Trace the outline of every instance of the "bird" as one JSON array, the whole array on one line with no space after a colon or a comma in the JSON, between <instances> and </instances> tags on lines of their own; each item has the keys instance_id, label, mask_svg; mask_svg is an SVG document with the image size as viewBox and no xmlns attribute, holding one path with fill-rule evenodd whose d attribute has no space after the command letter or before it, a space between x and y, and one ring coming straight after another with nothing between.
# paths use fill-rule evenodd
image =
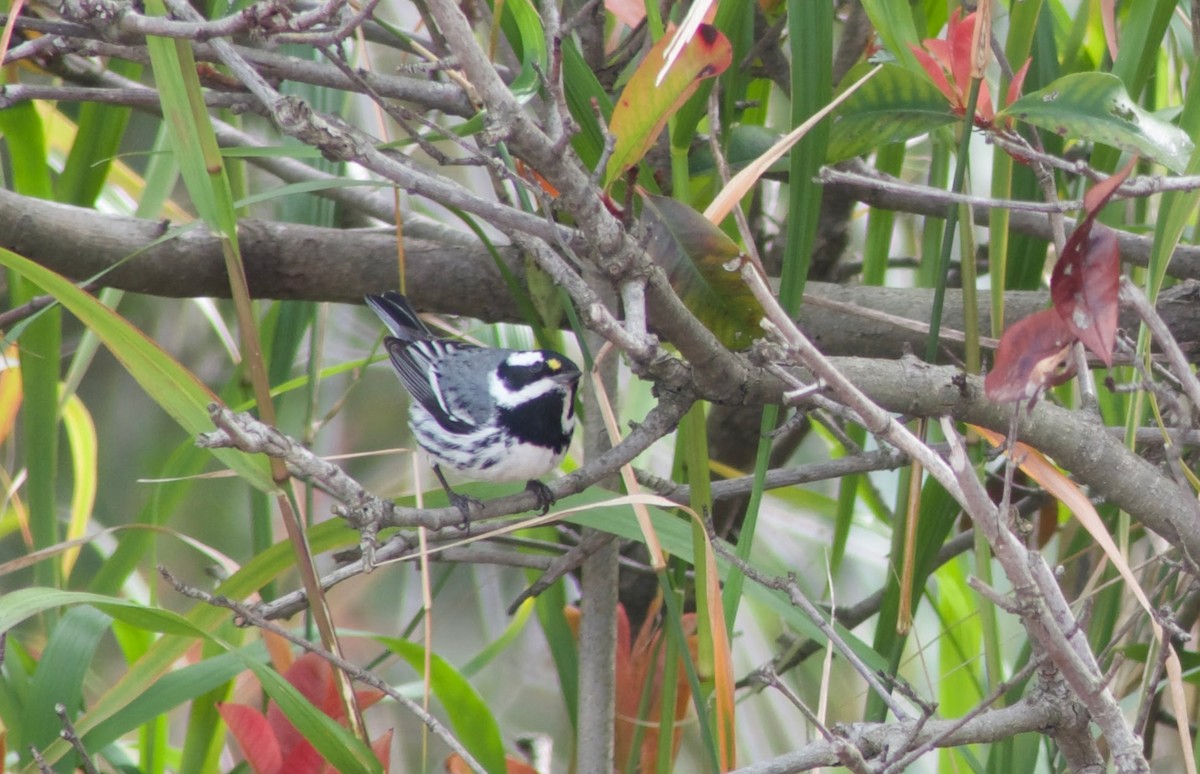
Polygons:
<instances>
[{"instance_id":1,"label":"bird","mask_svg":"<svg viewBox=\"0 0 1200 774\"><path fill-rule=\"evenodd\" d=\"M575 398L582 371L567 357L551 350L520 350L480 346L435 335L419 317L406 297L399 292L387 291L379 295L365 295L365 301L391 332L383 341L397 375L410 396L409 425L416 442L430 458L434 472L453 505L459 510L468 525L472 506L479 506L479 500L453 491L442 472L443 465L469 479L490 482L527 481L526 488L536 496L543 515L556 500L551 490L538 479L559 465L567 453L576 423Z\"/></svg>"}]
</instances>

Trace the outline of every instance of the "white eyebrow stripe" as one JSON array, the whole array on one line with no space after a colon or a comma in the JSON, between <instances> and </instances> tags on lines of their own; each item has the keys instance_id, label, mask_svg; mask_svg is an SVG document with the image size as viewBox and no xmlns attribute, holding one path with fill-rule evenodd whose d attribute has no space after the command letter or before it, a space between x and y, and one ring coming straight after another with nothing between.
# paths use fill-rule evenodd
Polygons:
<instances>
[{"instance_id":1,"label":"white eyebrow stripe","mask_svg":"<svg viewBox=\"0 0 1200 774\"><path fill-rule=\"evenodd\" d=\"M500 408L514 408L543 395L556 391L565 392L561 385L551 380L538 380L515 391L508 388L498 376L494 373L489 376L489 387L492 397Z\"/></svg>"},{"instance_id":2,"label":"white eyebrow stripe","mask_svg":"<svg viewBox=\"0 0 1200 774\"><path fill-rule=\"evenodd\" d=\"M520 367L526 367L535 365L544 362L545 358L540 351L533 350L531 351L521 351L515 352L509 355L506 362L510 365Z\"/></svg>"}]
</instances>

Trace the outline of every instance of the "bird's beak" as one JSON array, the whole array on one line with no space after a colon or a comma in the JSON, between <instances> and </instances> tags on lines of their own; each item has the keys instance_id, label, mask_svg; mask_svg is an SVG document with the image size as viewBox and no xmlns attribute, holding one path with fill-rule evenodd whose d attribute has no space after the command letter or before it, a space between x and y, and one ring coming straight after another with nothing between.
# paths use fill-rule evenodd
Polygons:
<instances>
[{"instance_id":1,"label":"bird's beak","mask_svg":"<svg viewBox=\"0 0 1200 774\"><path fill-rule=\"evenodd\" d=\"M557 383L568 385L578 381L582 374L578 368L574 367L565 367L562 371L554 374L550 378Z\"/></svg>"}]
</instances>

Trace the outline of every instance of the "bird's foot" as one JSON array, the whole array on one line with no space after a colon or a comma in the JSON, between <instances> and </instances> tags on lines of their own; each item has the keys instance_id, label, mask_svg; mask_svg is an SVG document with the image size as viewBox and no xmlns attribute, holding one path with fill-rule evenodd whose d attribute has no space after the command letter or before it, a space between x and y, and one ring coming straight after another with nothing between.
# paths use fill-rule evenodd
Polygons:
<instances>
[{"instance_id":1,"label":"bird's foot","mask_svg":"<svg viewBox=\"0 0 1200 774\"><path fill-rule=\"evenodd\" d=\"M482 502L477 498L455 492L451 490L447 490L448 496L452 505L457 508L462 516L462 520L459 525L459 529L465 532L469 532L472 514L473 510L482 508Z\"/></svg>"},{"instance_id":2,"label":"bird's foot","mask_svg":"<svg viewBox=\"0 0 1200 774\"><path fill-rule=\"evenodd\" d=\"M540 515L545 515L557 499L548 486L540 481L532 479L527 482L526 490L532 493L537 500Z\"/></svg>"},{"instance_id":3,"label":"bird's foot","mask_svg":"<svg viewBox=\"0 0 1200 774\"><path fill-rule=\"evenodd\" d=\"M472 511L482 508L482 502L476 498L455 492L449 485L439 466L435 464L432 469L446 493L451 504L458 509L463 518L458 527L465 532L469 532Z\"/></svg>"}]
</instances>

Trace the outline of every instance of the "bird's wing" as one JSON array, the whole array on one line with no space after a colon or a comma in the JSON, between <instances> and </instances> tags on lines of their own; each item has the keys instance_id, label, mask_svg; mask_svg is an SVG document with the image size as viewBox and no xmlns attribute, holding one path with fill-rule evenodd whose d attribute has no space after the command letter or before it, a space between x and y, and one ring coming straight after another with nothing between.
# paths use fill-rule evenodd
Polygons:
<instances>
[{"instance_id":1,"label":"bird's wing","mask_svg":"<svg viewBox=\"0 0 1200 774\"><path fill-rule=\"evenodd\" d=\"M414 400L419 404L446 430L455 433L469 433L480 427L470 415L456 412L454 407L447 403L438 383L438 364L450 353L474 347L467 344L441 339L406 342L390 336L384 339L391 361L403 384Z\"/></svg>"}]
</instances>

